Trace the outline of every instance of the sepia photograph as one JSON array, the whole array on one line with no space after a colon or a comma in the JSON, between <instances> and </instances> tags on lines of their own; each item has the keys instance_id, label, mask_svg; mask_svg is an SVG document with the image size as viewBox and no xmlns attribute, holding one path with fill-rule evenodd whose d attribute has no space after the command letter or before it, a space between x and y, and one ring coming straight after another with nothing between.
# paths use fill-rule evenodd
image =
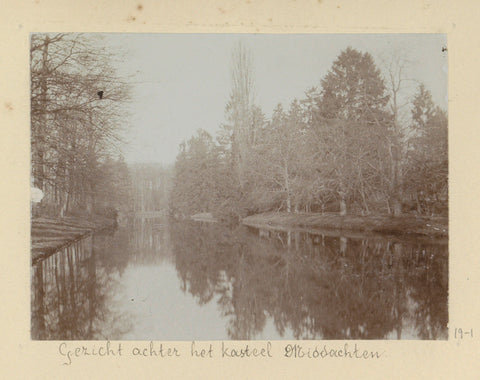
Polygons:
<instances>
[{"instance_id":1,"label":"sepia photograph","mask_svg":"<svg viewBox=\"0 0 480 380\"><path fill-rule=\"evenodd\" d=\"M30 33L30 205L31 222L30 307L31 340L150 340L173 341L241 340L449 340L449 258L448 51L446 34L387 34Z\"/></svg>"}]
</instances>

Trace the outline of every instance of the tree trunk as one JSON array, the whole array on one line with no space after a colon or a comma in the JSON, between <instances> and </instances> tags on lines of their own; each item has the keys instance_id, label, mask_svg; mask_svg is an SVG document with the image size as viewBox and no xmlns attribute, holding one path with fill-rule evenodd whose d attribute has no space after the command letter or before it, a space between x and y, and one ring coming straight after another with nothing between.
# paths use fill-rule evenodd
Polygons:
<instances>
[{"instance_id":1,"label":"tree trunk","mask_svg":"<svg viewBox=\"0 0 480 380\"><path fill-rule=\"evenodd\" d=\"M393 184L393 189L392 193L393 197L393 216L400 216L402 213L401 200L400 179L399 155L399 149L397 146L395 149L394 163Z\"/></svg>"},{"instance_id":2,"label":"tree trunk","mask_svg":"<svg viewBox=\"0 0 480 380\"><path fill-rule=\"evenodd\" d=\"M47 68L48 50L50 40L47 35L44 42L42 62L42 71L40 83L42 110L41 122L39 123L34 142L35 146L35 151L34 165L32 169L34 177L34 186L44 191L44 171L45 132L47 129L47 105L48 103L47 84L48 66Z\"/></svg>"},{"instance_id":3,"label":"tree trunk","mask_svg":"<svg viewBox=\"0 0 480 380\"><path fill-rule=\"evenodd\" d=\"M393 215L396 216L400 216L402 213L402 207L400 199L397 198L399 197L395 197L393 201Z\"/></svg>"},{"instance_id":4,"label":"tree trunk","mask_svg":"<svg viewBox=\"0 0 480 380\"><path fill-rule=\"evenodd\" d=\"M417 210L418 214L422 214L422 209L418 193L418 191L415 195L416 204L417 206Z\"/></svg>"},{"instance_id":5,"label":"tree trunk","mask_svg":"<svg viewBox=\"0 0 480 380\"><path fill-rule=\"evenodd\" d=\"M290 213L291 213L291 197L290 192L289 179L288 166L286 161L284 161L284 174L285 188L287 195L286 204L287 202L287 212Z\"/></svg>"},{"instance_id":6,"label":"tree trunk","mask_svg":"<svg viewBox=\"0 0 480 380\"><path fill-rule=\"evenodd\" d=\"M340 195L340 214L341 216L345 216L347 213L347 207L346 203L345 196L342 192Z\"/></svg>"},{"instance_id":7,"label":"tree trunk","mask_svg":"<svg viewBox=\"0 0 480 380\"><path fill-rule=\"evenodd\" d=\"M69 198L69 192L65 192L65 196L63 204L61 210L60 215L62 218L64 217L66 212L68 208Z\"/></svg>"},{"instance_id":8,"label":"tree trunk","mask_svg":"<svg viewBox=\"0 0 480 380\"><path fill-rule=\"evenodd\" d=\"M340 252L342 256L345 256L347 249L347 238L345 237L340 237Z\"/></svg>"}]
</instances>

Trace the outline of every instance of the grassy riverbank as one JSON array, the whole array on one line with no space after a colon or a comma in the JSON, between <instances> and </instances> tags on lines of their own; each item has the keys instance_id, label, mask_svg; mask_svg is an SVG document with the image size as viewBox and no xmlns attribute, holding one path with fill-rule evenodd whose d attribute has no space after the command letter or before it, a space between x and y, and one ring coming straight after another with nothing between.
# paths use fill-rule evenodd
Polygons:
<instances>
[{"instance_id":1,"label":"grassy riverbank","mask_svg":"<svg viewBox=\"0 0 480 380\"><path fill-rule=\"evenodd\" d=\"M79 218L69 217L62 218L40 217L33 217L31 223L31 241L32 263L50 255L75 241L80 239L95 231L111 227L115 225L115 220L103 217L97 217L93 220L87 220Z\"/></svg>"},{"instance_id":2,"label":"grassy riverbank","mask_svg":"<svg viewBox=\"0 0 480 380\"><path fill-rule=\"evenodd\" d=\"M314 213L276 213L272 212L249 216L243 219L243 224L254 227L261 228L297 228L313 230L334 230L338 231L370 233L399 236L423 236L435 238L448 238L448 219L445 217L430 217L411 215L405 215L397 217L385 216L356 216L352 215L342 216L331 213L326 214Z\"/></svg>"}]
</instances>

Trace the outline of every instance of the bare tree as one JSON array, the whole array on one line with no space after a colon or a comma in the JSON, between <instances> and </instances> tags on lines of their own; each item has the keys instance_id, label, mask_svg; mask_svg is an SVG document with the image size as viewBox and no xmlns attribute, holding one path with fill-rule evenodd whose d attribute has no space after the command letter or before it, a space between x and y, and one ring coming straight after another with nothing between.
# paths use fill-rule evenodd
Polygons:
<instances>
[{"instance_id":1,"label":"bare tree","mask_svg":"<svg viewBox=\"0 0 480 380\"><path fill-rule=\"evenodd\" d=\"M31 38L31 126L32 174L35 185L46 193L45 203L49 203L63 215L68 211L72 202L87 208L90 213L95 206L96 180L98 173L98 163L113 152L118 147L121 140L121 126L125 124L124 104L129 98L129 84L117 75L112 63L114 55L100 47L100 41L77 34L34 34Z\"/></svg>"},{"instance_id":2,"label":"bare tree","mask_svg":"<svg viewBox=\"0 0 480 380\"><path fill-rule=\"evenodd\" d=\"M231 143L233 165L235 169L240 186L243 187L245 182L245 163L248 153L249 146L256 133L252 130L254 126L252 114L252 108L254 104L254 86L252 56L245 46L239 43L233 52L232 57L231 73L232 81L232 88L229 101L226 108L228 121L231 129Z\"/></svg>"},{"instance_id":3,"label":"bare tree","mask_svg":"<svg viewBox=\"0 0 480 380\"><path fill-rule=\"evenodd\" d=\"M390 97L389 107L392 117L390 133L386 134L386 146L388 147L389 165L389 173L385 173L388 184L386 191L389 209L391 204L393 209L393 213L396 217L402 213L402 208L404 167L406 156L406 139L408 123L405 113L409 105L408 95L406 92L410 80L406 75L409 63L399 52L386 59L383 60L383 66L385 73L385 81Z\"/></svg>"}]
</instances>

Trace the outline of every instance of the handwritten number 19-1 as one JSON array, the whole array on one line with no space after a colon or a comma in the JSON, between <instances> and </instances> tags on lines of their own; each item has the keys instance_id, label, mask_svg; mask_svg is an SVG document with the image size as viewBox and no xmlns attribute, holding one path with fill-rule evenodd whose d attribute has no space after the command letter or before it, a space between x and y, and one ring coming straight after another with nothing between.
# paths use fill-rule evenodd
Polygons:
<instances>
[{"instance_id":1,"label":"handwritten number 19-1","mask_svg":"<svg viewBox=\"0 0 480 380\"><path fill-rule=\"evenodd\" d=\"M473 338L473 328L469 329L470 330L465 330L461 328L455 328L454 333L454 338L457 339L463 339L464 337L466 338L468 337Z\"/></svg>"}]
</instances>

